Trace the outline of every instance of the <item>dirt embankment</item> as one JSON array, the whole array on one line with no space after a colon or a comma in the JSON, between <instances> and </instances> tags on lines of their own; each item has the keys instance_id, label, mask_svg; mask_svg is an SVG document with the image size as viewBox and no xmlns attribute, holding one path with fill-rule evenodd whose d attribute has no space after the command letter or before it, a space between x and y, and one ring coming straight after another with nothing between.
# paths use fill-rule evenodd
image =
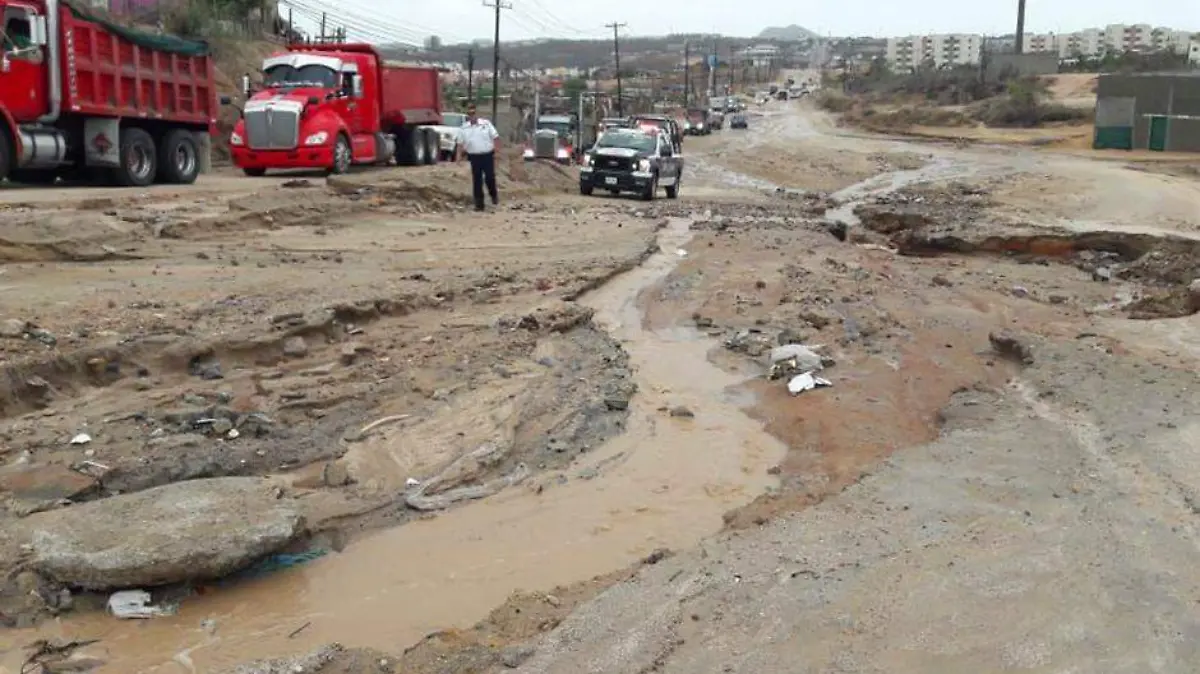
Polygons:
<instances>
[{"instance_id":1,"label":"dirt embankment","mask_svg":"<svg viewBox=\"0 0 1200 674\"><path fill-rule=\"evenodd\" d=\"M934 74L894 76L872 82L862 91L847 95L835 89L826 89L817 96L817 105L838 114L842 123L875 132L936 140L949 140L963 143L980 142L1081 148L1090 147L1095 75L1085 82L1075 75L1019 79L987 86L962 73L950 72Z\"/></svg>"},{"instance_id":2,"label":"dirt embankment","mask_svg":"<svg viewBox=\"0 0 1200 674\"><path fill-rule=\"evenodd\" d=\"M502 195L549 195L549 201L525 201L487 215L461 215L468 202L463 166L361 174L330 182L309 179L248 197L192 203L133 198L44 212L40 219L21 206L3 212L5 312L0 321L0 416L3 420L0 527L20 539L20 522L31 514L177 482L224 476L268 476L284 498L301 504L306 525L292 551L341 545L357 532L491 494L506 481L562 465L621 431L634 388L623 352L572 299L652 252L656 222L632 216L633 206L613 201L585 211L552 197L571 183L561 169L515 163L503 169ZM6 537L0 617L7 625L27 625L45 616L96 605L93 599L41 575L39 563ZM399 455L389 447L400 433L419 442ZM138 531L124 545L136 548Z\"/></svg>"}]
</instances>

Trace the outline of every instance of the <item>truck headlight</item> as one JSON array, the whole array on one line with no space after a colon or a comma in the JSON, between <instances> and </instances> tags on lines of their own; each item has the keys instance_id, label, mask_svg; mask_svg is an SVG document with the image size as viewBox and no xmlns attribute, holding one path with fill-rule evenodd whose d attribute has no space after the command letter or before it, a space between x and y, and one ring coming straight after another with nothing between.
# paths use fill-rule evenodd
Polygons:
<instances>
[{"instance_id":1,"label":"truck headlight","mask_svg":"<svg viewBox=\"0 0 1200 674\"><path fill-rule=\"evenodd\" d=\"M649 172L651 169L651 162L647 159L641 159L638 164L638 170L642 172Z\"/></svg>"},{"instance_id":2,"label":"truck headlight","mask_svg":"<svg viewBox=\"0 0 1200 674\"><path fill-rule=\"evenodd\" d=\"M523 152L523 158L530 159L534 157L534 151L530 148L525 148Z\"/></svg>"},{"instance_id":3,"label":"truck headlight","mask_svg":"<svg viewBox=\"0 0 1200 674\"><path fill-rule=\"evenodd\" d=\"M564 159L569 158L570 154L565 148L559 148L556 154L559 159Z\"/></svg>"},{"instance_id":4,"label":"truck headlight","mask_svg":"<svg viewBox=\"0 0 1200 674\"><path fill-rule=\"evenodd\" d=\"M244 141L241 135L236 132L232 132L230 138L230 144L233 146L244 146Z\"/></svg>"},{"instance_id":5,"label":"truck headlight","mask_svg":"<svg viewBox=\"0 0 1200 674\"><path fill-rule=\"evenodd\" d=\"M306 136L304 144L307 146L313 146L325 144L329 137L329 133L322 131Z\"/></svg>"}]
</instances>

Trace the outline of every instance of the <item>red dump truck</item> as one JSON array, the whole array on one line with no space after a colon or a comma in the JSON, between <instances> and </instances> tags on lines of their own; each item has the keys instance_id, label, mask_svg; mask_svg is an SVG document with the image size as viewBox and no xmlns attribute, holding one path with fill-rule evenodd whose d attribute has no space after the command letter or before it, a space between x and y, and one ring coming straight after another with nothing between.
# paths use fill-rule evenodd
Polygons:
<instances>
[{"instance_id":1,"label":"red dump truck","mask_svg":"<svg viewBox=\"0 0 1200 674\"><path fill-rule=\"evenodd\" d=\"M84 179L129 186L144 186L155 182L192 183L199 172L204 135L214 132L218 100L213 83L213 67L206 44L132 30L90 15L86 10L59 0L0 0L3 52L0 56L0 180L49 184L60 178Z\"/></svg>"},{"instance_id":2,"label":"red dump truck","mask_svg":"<svg viewBox=\"0 0 1200 674\"><path fill-rule=\"evenodd\" d=\"M261 176L269 169L317 168L336 174L345 173L352 165L386 164L393 161L401 165L433 164L439 159L439 138L435 130L422 126L441 123L441 89L438 69L390 64L369 44L341 43L335 44L294 45L264 61L262 88L253 92L247 77L242 82L246 101L230 139L232 162L250 176Z\"/></svg>"}]
</instances>

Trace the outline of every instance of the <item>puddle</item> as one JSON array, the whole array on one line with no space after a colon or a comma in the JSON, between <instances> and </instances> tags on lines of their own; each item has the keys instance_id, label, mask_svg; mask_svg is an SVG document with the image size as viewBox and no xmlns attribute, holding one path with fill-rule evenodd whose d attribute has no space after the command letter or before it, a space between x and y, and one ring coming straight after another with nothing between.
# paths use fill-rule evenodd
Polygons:
<instances>
[{"instance_id":1,"label":"puddle","mask_svg":"<svg viewBox=\"0 0 1200 674\"><path fill-rule=\"evenodd\" d=\"M547 590L622 568L658 548L686 548L721 530L723 513L748 503L775 483L766 471L782 458L786 448L740 411L738 398L726 390L742 381L707 362L711 342L694 331L675 329L661 334L645 330L637 301L641 292L667 275L681 259L675 252L691 239L687 220L673 220L660 235L661 253L580 300L597 310L597 321L628 349L640 390L633 400L627 432L602 446L569 469L567 482L547 487L541 494L522 486L426 520L379 532L305 565L186 600L175 616L126 623L101 614L74 616L38 631L8 632L7 645L48 637L102 640L92 652L107 654L106 674L165 674L211 672L256 658L295 654L332 641L396 652L435 630L474 625L516 590ZM672 418L659 409L683 405L694 411L694 418ZM13 656L10 649L0 661L0 672Z\"/></svg>"}]
</instances>

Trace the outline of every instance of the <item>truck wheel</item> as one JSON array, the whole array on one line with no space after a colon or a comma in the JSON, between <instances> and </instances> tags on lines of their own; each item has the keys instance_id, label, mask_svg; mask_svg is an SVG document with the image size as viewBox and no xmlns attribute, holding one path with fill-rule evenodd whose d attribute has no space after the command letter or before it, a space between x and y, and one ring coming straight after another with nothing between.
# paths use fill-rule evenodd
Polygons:
<instances>
[{"instance_id":1,"label":"truck wheel","mask_svg":"<svg viewBox=\"0 0 1200 674\"><path fill-rule=\"evenodd\" d=\"M266 168L244 168L243 171L244 174L249 177L263 177L266 173Z\"/></svg>"},{"instance_id":2,"label":"truck wheel","mask_svg":"<svg viewBox=\"0 0 1200 674\"><path fill-rule=\"evenodd\" d=\"M656 199L658 187L658 177L656 173L652 178L650 183L640 197L646 201L652 201Z\"/></svg>"},{"instance_id":3,"label":"truck wheel","mask_svg":"<svg viewBox=\"0 0 1200 674\"><path fill-rule=\"evenodd\" d=\"M580 191L581 195L586 196L591 196L594 189L592 185L585 185L581 184Z\"/></svg>"},{"instance_id":4,"label":"truck wheel","mask_svg":"<svg viewBox=\"0 0 1200 674\"><path fill-rule=\"evenodd\" d=\"M120 166L111 170L111 175L117 185L129 187L145 187L154 183L158 170L157 152L153 139L148 132L135 127L121 129L119 153Z\"/></svg>"},{"instance_id":5,"label":"truck wheel","mask_svg":"<svg viewBox=\"0 0 1200 674\"><path fill-rule=\"evenodd\" d=\"M416 145L419 140L419 135L414 129L405 127L398 127L394 133L396 141L396 164L400 166L410 166L417 163L415 155Z\"/></svg>"},{"instance_id":6,"label":"truck wheel","mask_svg":"<svg viewBox=\"0 0 1200 674\"><path fill-rule=\"evenodd\" d=\"M676 181L673 185L665 186L665 192L668 199L677 199L681 181L677 176Z\"/></svg>"},{"instance_id":7,"label":"truck wheel","mask_svg":"<svg viewBox=\"0 0 1200 674\"><path fill-rule=\"evenodd\" d=\"M352 162L352 151L350 143L344 134L338 134L333 150L333 163L328 173L336 175L344 174L350 169Z\"/></svg>"},{"instance_id":8,"label":"truck wheel","mask_svg":"<svg viewBox=\"0 0 1200 674\"><path fill-rule=\"evenodd\" d=\"M11 144L6 130L0 127L0 181L3 181L9 174L12 164L12 153Z\"/></svg>"},{"instance_id":9,"label":"truck wheel","mask_svg":"<svg viewBox=\"0 0 1200 674\"><path fill-rule=\"evenodd\" d=\"M427 141L427 137L423 130L417 129L410 134L411 154L412 164L420 166L428 163L428 153L429 149Z\"/></svg>"},{"instance_id":10,"label":"truck wheel","mask_svg":"<svg viewBox=\"0 0 1200 674\"><path fill-rule=\"evenodd\" d=\"M430 165L434 165L438 163L440 158L440 140L435 131L426 129L423 135L426 148L426 164Z\"/></svg>"},{"instance_id":11,"label":"truck wheel","mask_svg":"<svg viewBox=\"0 0 1200 674\"><path fill-rule=\"evenodd\" d=\"M199 173L199 150L191 132L179 129L168 131L162 142L159 155L160 177L163 182L170 184L191 184L195 182Z\"/></svg>"}]
</instances>

